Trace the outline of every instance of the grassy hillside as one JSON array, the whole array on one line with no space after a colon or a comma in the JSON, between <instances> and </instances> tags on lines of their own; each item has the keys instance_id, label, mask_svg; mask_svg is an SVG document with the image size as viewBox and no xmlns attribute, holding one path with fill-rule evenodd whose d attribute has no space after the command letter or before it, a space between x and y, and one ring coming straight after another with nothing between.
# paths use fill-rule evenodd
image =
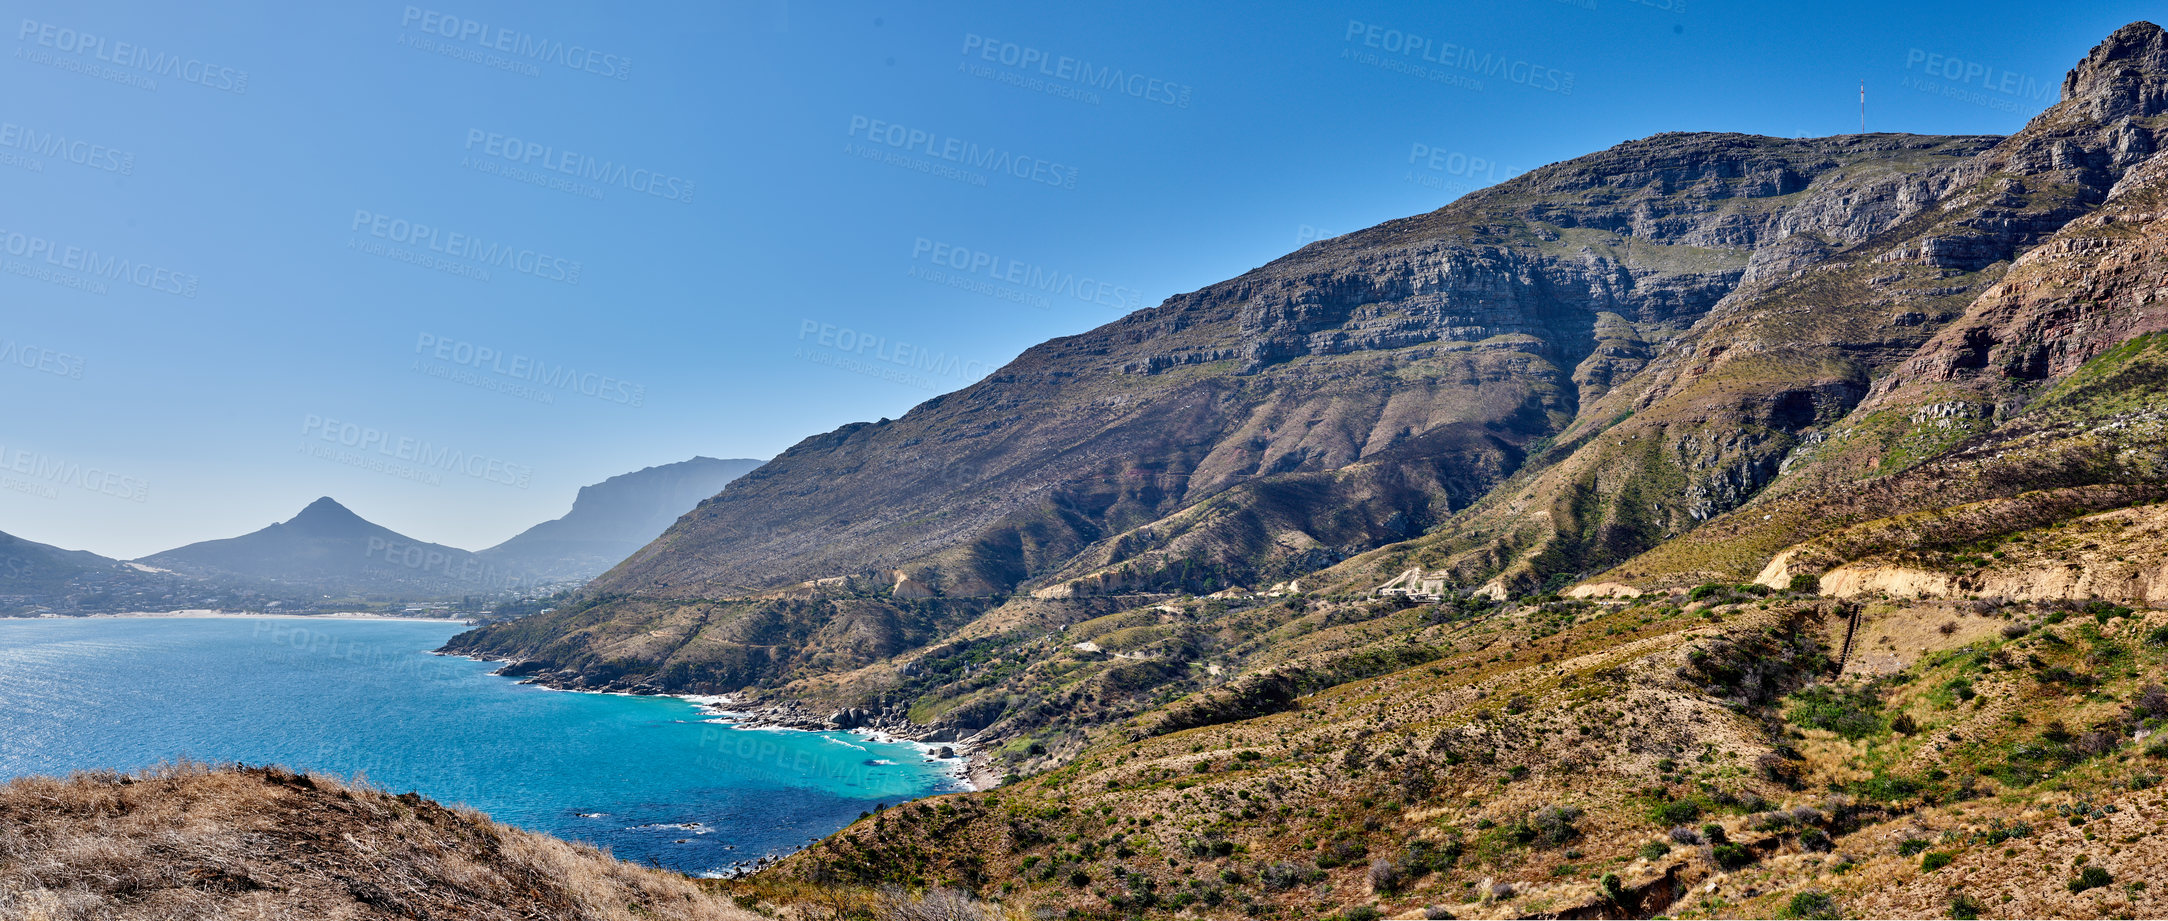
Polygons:
<instances>
[{"instance_id":1,"label":"grassy hillside","mask_svg":"<svg viewBox=\"0 0 2168 921\"><path fill-rule=\"evenodd\" d=\"M1390 648L1422 648L1424 663L1212 716L1168 719L1180 706L1110 725L1068 764L988 792L891 807L790 860L780 872L737 885L742 898L789 904L809 885L965 887L1025 910L1082 917L1424 917L1777 917L1818 916L2145 917L2168 911L2160 870L2168 843L2157 827L2168 747L2148 738L2168 720L2168 616L2110 606L1831 602L1753 587L1716 586L1626 603L1550 602L1457 622L1455 605L1402 610Z\"/></svg>"}]
</instances>

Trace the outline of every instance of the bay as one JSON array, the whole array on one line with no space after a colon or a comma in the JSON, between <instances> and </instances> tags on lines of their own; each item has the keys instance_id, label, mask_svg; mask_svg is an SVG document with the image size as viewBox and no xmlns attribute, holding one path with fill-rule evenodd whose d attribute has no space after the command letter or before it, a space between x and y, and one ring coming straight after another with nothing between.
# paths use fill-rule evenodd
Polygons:
<instances>
[{"instance_id":1,"label":"bay","mask_svg":"<svg viewBox=\"0 0 2168 921\"><path fill-rule=\"evenodd\" d=\"M0 778L99 769L133 770L166 761L269 763L351 777L359 774L378 788L467 805L512 825L604 846L621 858L697 875L724 872L762 856L784 853L834 831L876 806L959 788L954 762L934 762L915 744L876 742L848 734L747 729L720 723L699 705L680 699L558 692L495 677L490 664L429 653L464 627L449 622L275 617L0 618Z\"/></svg>"}]
</instances>

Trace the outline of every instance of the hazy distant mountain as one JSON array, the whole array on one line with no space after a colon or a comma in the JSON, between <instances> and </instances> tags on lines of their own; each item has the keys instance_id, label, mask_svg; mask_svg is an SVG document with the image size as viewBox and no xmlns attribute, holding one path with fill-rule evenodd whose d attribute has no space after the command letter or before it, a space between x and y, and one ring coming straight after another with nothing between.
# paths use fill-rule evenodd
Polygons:
<instances>
[{"instance_id":1,"label":"hazy distant mountain","mask_svg":"<svg viewBox=\"0 0 2168 921\"><path fill-rule=\"evenodd\" d=\"M200 542L145 557L137 562L193 576L235 576L291 586L307 586L326 594L389 595L413 598L485 594L524 583L477 562L471 552L411 538L363 519L327 496L316 500L291 519L239 537Z\"/></svg>"},{"instance_id":2,"label":"hazy distant mountain","mask_svg":"<svg viewBox=\"0 0 2168 921\"><path fill-rule=\"evenodd\" d=\"M275 599L286 605L344 598L397 602L490 596L590 578L605 571L665 531L677 518L762 461L698 457L614 477L581 489L568 515L533 527L491 549L478 553L412 538L368 521L327 496L316 500L291 519L238 537L194 543L124 563L87 552L66 550L0 534L0 613L51 610L73 613L97 610L262 604Z\"/></svg>"},{"instance_id":3,"label":"hazy distant mountain","mask_svg":"<svg viewBox=\"0 0 2168 921\"><path fill-rule=\"evenodd\" d=\"M200 578L139 564L126 563L86 551L72 551L0 533L0 616L166 610L186 608L253 607L275 602L295 611L303 598L298 592L282 594L257 580L218 575Z\"/></svg>"},{"instance_id":4,"label":"hazy distant mountain","mask_svg":"<svg viewBox=\"0 0 2168 921\"><path fill-rule=\"evenodd\" d=\"M57 590L73 578L89 573L115 570L121 566L120 562L86 551L72 551L0 533L0 595L31 594Z\"/></svg>"},{"instance_id":5,"label":"hazy distant mountain","mask_svg":"<svg viewBox=\"0 0 2168 921\"><path fill-rule=\"evenodd\" d=\"M581 488L570 512L561 518L544 522L475 555L487 564L502 571L531 573L547 580L585 580L605 572L661 534L680 517L702 501L720 492L726 484L763 464L762 460L696 457L691 460L642 469Z\"/></svg>"}]
</instances>

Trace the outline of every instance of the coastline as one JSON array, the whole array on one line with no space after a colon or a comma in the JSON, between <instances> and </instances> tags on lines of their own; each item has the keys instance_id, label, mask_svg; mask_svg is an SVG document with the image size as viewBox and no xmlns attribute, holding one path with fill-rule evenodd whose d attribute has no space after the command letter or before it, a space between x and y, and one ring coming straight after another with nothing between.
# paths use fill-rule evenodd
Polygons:
<instances>
[{"instance_id":1,"label":"coastline","mask_svg":"<svg viewBox=\"0 0 2168 921\"><path fill-rule=\"evenodd\" d=\"M953 738L955 730L921 726L891 708L886 714L861 711L863 724L841 726L818 716L811 708L793 701L750 703L726 695L665 692L646 684L625 688L578 688L561 686L544 673L521 676L506 673L525 661L440 650L431 653L498 665L490 674L542 688L567 692L682 699L700 708L709 721L744 729L820 733L840 732L880 744L910 743L930 760L942 762L957 790L928 793L929 797L949 792L979 792L1000 786L1002 776L980 746ZM951 758L938 757L943 749L951 751Z\"/></svg>"},{"instance_id":2,"label":"coastline","mask_svg":"<svg viewBox=\"0 0 2168 921\"><path fill-rule=\"evenodd\" d=\"M130 612L65 615L73 619L159 619L178 618L201 619L238 619L275 618L305 620L374 620L442 623L465 625L465 619L453 617L418 617L379 614L368 612L341 612L326 614L295 614L264 612L232 612L203 609L192 609L163 612ZM18 618L23 620L54 619L60 618Z\"/></svg>"},{"instance_id":3,"label":"coastline","mask_svg":"<svg viewBox=\"0 0 2168 921\"><path fill-rule=\"evenodd\" d=\"M983 751L968 742L934 742L884 728L872 727L837 728L824 722L809 724L803 716L804 708L795 704L756 705L747 708L726 695L654 694L637 696L660 696L682 699L702 707L713 722L749 730L787 731L820 733L839 732L879 744L911 744L930 760L944 763L951 779L959 789L951 792L978 792L998 786L1001 780ZM951 757L938 757L943 749L952 752Z\"/></svg>"}]
</instances>

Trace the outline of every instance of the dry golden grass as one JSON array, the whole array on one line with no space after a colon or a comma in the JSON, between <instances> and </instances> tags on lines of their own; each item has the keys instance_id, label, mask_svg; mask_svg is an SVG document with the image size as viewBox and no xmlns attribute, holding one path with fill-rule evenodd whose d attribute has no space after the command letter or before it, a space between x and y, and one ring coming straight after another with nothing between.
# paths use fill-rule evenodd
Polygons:
<instances>
[{"instance_id":1,"label":"dry golden grass","mask_svg":"<svg viewBox=\"0 0 2168 921\"><path fill-rule=\"evenodd\" d=\"M65 779L31 777L0 785L0 917L38 921L164 921L421 918L737 921L759 917L677 875L623 863L594 848L502 826L471 810L446 808L412 794L396 796L315 775L297 775L282 769L175 765L135 774L78 774Z\"/></svg>"}]
</instances>

